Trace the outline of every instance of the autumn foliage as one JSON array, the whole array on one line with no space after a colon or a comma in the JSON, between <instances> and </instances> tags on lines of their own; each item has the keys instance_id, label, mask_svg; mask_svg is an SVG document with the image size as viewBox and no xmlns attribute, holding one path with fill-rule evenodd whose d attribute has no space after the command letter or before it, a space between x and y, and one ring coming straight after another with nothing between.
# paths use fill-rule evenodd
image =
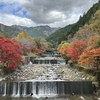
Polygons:
<instances>
[{"instance_id":1,"label":"autumn foliage","mask_svg":"<svg viewBox=\"0 0 100 100\"><path fill-rule=\"evenodd\" d=\"M62 53L60 54L65 55L66 53L66 48L70 47L70 44L68 42L64 41L62 41L60 45L59 45L57 49L59 53Z\"/></svg>"},{"instance_id":2,"label":"autumn foliage","mask_svg":"<svg viewBox=\"0 0 100 100\"><path fill-rule=\"evenodd\" d=\"M98 43L99 39L100 41L100 36L98 35L94 35L90 37L88 41L88 49L92 49L98 47L99 46Z\"/></svg>"},{"instance_id":3,"label":"autumn foliage","mask_svg":"<svg viewBox=\"0 0 100 100\"><path fill-rule=\"evenodd\" d=\"M17 35L18 36L14 38L21 46L23 51L23 55L28 56L30 54L40 55L42 53L48 49L50 45L49 46L49 41L48 43L45 39L39 38L33 38L30 36L24 31L22 32L21 32Z\"/></svg>"},{"instance_id":4,"label":"autumn foliage","mask_svg":"<svg viewBox=\"0 0 100 100\"><path fill-rule=\"evenodd\" d=\"M37 54L41 54L42 53L40 49L36 46L34 46L33 49L33 51L37 53Z\"/></svg>"},{"instance_id":5,"label":"autumn foliage","mask_svg":"<svg viewBox=\"0 0 100 100\"><path fill-rule=\"evenodd\" d=\"M98 67L100 63L100 48L96 48L96 49L89 50L85 50L80 57L79 61L78 59L78 64L84 65L85 64L93 66L98 68Z\"/></svg>"},{"instance_id":6,"label":"autumn foliage","mask_svg":"<svg viewBox=\"0 0 100 100\"><path fill-rule=\"evenodd\" d=\"M90 65L94 67L98 68L100 63L100 45L99 40L100 42L100 36L98 35L94 35L89 38L87 50L85 50L82 54L81 56L80 54L80 57L78 61L78 64L83 65Z\"/></svg>"},{"instance_id":7,"label":"autumn foliage","mask_svg":"<svg viewBox=\"0 0 100 100\"><path fill-rule=\"evenodd\" d=\"M98 35L94 35L90 37L88 43L85 42L80 40L74 41L74 42L69 45L71 46L66 46L61 43L59 47L58 48L58 52L62 53L61 54L66 56L67 57L68 57L73 61L81 65L87 65L98 68L100 64L100 36Z\"/></svg>"},{"instance_id":8,"label":"autumn foliage","mask_svg":"<svg viewBox=\"0 0 100 100\"><path fill-rule=\"evenodd\" d=\"M74 42L70 48L68 49L67 50L67 56L68 56L72 59L70 60L77 61L79 57L84 50L87 46L86 42L78 40L76 41L74 41Z\"/></svg>"},{"instance_id":9,"label":"autumn foliage","mask_svg":"<svg viewBox=\"0 0 100 100\"><path fill-rule=\"evenodd\" d=\"M6 64L9 70L12 70L16 68L18 63L20 63L21 59L21 51L22 53L21 47L18 43L14 41L7 38L5 38L1 36L0 37L0 62Z\"/></svg>"},{"instance_id":10,"label":"autumn foliage","mask_svg":"<svg viewBox=\"0 0 100 100\"><path fill-rule=\"evenodd\" d=\"M67 57L72 59L70 60L77 61L78 59L78 58L87 46L87 44L83 41L78 40L76 41L72 44L66 43L61 43L59 47L58 48L58 52L59 52L63 55L67 56Z\"/></svg>"},{"instance_id":11,"label":"autumn foliage","mask_svg":"<svg viewBox=\"0 0 100 100\"><path fill-rule=\"evenodd\" d=\"M67 52L67 50L70 46L70 44L68 42L64 41L62 41L60 45L59 45L57 49L60 54L61 54L64 59L68 60L69 58L70 57L66 56Z\"/></svg>"}]
</instances>

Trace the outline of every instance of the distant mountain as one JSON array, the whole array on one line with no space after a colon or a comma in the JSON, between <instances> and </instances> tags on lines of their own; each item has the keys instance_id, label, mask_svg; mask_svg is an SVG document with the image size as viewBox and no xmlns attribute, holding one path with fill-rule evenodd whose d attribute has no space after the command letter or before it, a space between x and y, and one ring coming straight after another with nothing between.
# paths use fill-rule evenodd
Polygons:
<instances>
[{"instance_id":1,"label":"distant mountain","mask_svg":"<svg viewBox=\"0 0 100 100\"><path fill-rule=\"evenodd\" d=\"M86 14L85 12L83 16L80 16L79 21L78 21L75 23L71 25L69 25L61 29L60 29L52 34L47 38L47 40L52 42L52 40L55 44L55 42L59 44L61 41L65 40L69 40L73 38L76 33L79 29L79 28L84 26L86 24L90 24L88 23L92 20L91 19L94 15L96 11L100 9L100 0L97 2L99 3L94 4L88 11Z\"/></svg>"},{"instance_id":2,"label":"distant mountain","mask_svg":"<svg viewBox=\"0 0 100 100\"><path fill-rule=\"evenodd\" d=\"M54 32L58 30L60 28L52 28L48 26L42 26L30 27L20 26L16 25L8 26L1 24L0 25L0 34L6 37L12 38L13 37L17 36L18 34L19 33L23 31L27 31L25 32L32 37L33 37L36 38L34 37L42 38L46 38Z\"/></svg>"},{"instance_id":3,"label":"distant mountain","mask_svg":"<svg viewBox=\"0 0 100 100\"><path fill-rule=\"evenodd\" d=\"M12 38L11 37L17 36L17 34L21 31L19 29L11 27L12 26L8 26L1 24L0 25L0 34L6 37Z\"/></svg>"},{"instance_id":4,"label":"distant mountain","mask_svg":"<svg viewBox=\"0 0 100 100\"><path fill-rule=\"evenodd\" d=\"M17 25L13 25L12 28L17 28L17 29L22 31L26 31L28 35L31 35L29 36L33 37L46 38L53 33L59 29L60 28L52 28L46 25L47 26L42 26L30 27L26 27Z\"/></svg>"}]
</instances>

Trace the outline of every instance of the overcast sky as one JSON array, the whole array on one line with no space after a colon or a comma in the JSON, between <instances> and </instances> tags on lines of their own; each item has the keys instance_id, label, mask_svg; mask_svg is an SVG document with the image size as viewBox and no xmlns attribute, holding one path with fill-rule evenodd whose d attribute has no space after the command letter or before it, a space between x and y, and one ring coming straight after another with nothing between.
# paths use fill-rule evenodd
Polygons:
<instances>
[{"instance_id":1,"label":"overcast sky","mask_svg":"<svg viewBox=\"0 0 100 100\"><path fill-rule=\"evenodd\" d=\"M78 21L80 15L83 15L83 13L88 11L91 6L99 1L97 0L0 0L0 23L10 26L8 25L14 25L29 26L27 27L33 26L48 25L52 27L63 27L69 24L71 24L77 21Z\"/></svg>"}]
</instances>

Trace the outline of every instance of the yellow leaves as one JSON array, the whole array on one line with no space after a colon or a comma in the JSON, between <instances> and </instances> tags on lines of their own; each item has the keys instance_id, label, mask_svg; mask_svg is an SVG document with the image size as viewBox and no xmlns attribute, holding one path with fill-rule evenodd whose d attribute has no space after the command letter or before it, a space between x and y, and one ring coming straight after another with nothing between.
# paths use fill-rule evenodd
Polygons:
<instances>
[{"instance_id":1,"label":"yellow leaves","mask_svg":"<svg viewBox=\"0 0 100 100\"><path fill-rule=\"evenodd\" d=\"M19 33L16 38L18 39L22 39L23 38L32 40L32 37L27 34L26 31L23 31Z\"/></svg>"},{"instance_id":2,"label":"yellow leaves","mask_svg":"<svg viewBox=\"0 0 100 100\"><path fill-rule=\"evenodd\" d=\"M97 19L100 19L100 10L97 10L95 14L94 13L94 17Z\"/></svg>"},{"instance_id":3,"label":"yellow leaves","mask_svg":"<svg viewBox=\"0 0 100 100\"><path fill-rule=\"evenodd\" d=\"M95 32L99 34L100 32L100 10L97 10L97 11L92 18L91 24L89 25L89 29L93 32Z\"/></svg>"},{"instance_id":4,"label":"yellow leaves","mask_svg":"<svg viewBox=\"0 0 100 100\"><path fill-rule=\"evenodd\" d=\"M21 32L16 36L19 38L24 38L28 37L28 36L25 31Z\"/></svg>"},{"instance_id":5,"label":"yellow leaves","mask_svg":"<svg viewBox=\"0 0 100 100\"><path fill-rule=\"evenodd\" d=\"M60 45L57 47L66 48L64 47L69 47L70 45L68 42L64 41L62 41Z\"/></svg>"},{"instance_id":6,"label":"yellow leaves","mask_svg":"<svg viewBox=\"0 0 100 100\"><path fill-rule=\"evenodd\" d=\"M71 46L70 45L68 42L64 41L62 41L60 45L59 43L58 49L57 47L58 52L64 55L65 53L65 49Z\"/></svg>"}]
</instances>

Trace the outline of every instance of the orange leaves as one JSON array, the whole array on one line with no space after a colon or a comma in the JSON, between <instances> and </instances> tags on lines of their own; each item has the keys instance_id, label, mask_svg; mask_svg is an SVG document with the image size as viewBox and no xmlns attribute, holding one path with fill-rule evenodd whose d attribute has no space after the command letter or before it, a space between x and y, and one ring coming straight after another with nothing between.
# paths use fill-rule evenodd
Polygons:
<instances>
[{"instance_id":1,"label":"orange leaves","mask_svg":"<svg viewBox=\"0 0 100 100\"><path fill-rule=\"evenodd\" d=\"M68 56L72 59L70 60L77 61L78 59L78 58L87 46L87 44L83 41L77 40L77 42L76 40L68 50L67 52L67 56Z\"/></svg>"},{"instance_id":2,"label":"orange leaves","mask_svg":"<svg viewBox=\"0 0 100 100\"><path fill-rule=\"evenodd\" d=\"M63 55L64 55L69 58L70 56L71 60L76 61L78 60L78 58L87 46L87 44L83 41L78 40L76 41L71 45L66 42L67 43L63 42L59 45L59 46L57 50L59 51L57 52L59 52Z\"/></svg>"},{"instance_id":3,"label":"orange leaves","mask_svg":"<svg viewBox=\"0 0 100 100\"><path fill-rule=\"evenodd\" d=\"M99 48L100 44L97 44L100 42L98 42L100 38L100 36L98 35L93 35L95 36L91 36L89 39L88 44L88 50L85 50L80 57L78 61L78 64L84 65L85 64L90 65L96 67L98 67L100 63L100 46Z\"/></svg>"},{"instance_id":4,"label":"orange leaves","mask_svg":"<svg viewBox=\"0 0 100 100\"><path fill-rule=\"evenodd\" d=\"M98 35L94 35L90 37L88 43L88 48L91 49L97 46L98 44L98 40L99 42L100 36Z\"/></svg>"},{"instance_id":5,"label":"orange leaves","mask_svg":"<svg viewBox=\"0 0 100 100\"><path fill-rule=\"evenodd\" d=\"M84 65L85 64L94 66L94 67L99 65L100 61L99 57L100 59L100 48L96 48L98 49L86 50L84 51L80 57L79 61L78 59L78 64Z\"/></svg>"}]
</instances>

